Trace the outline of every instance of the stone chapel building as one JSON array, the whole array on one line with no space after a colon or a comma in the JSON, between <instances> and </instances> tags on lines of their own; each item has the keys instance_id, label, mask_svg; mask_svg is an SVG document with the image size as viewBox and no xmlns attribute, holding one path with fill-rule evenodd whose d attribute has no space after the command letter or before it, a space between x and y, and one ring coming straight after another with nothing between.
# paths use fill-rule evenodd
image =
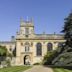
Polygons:
<instances>
[{"instance_id":1,"label":"stone chapel building","mask_svg":"<svg viewBox=\"0 0 72 72\"><path fill-rule=\"evenodd\" d=\"M38 63L42 61L44 56L47 52L48 51L54 50L58 48L58 45L64 42L65 42L65 41L62 34L44 34L46 33L40 34L35 34L34 29L34 24L32 20L28 21L23 21L21 18L20 24L20 28L18 32L17 32L15 37L13 36L12 35L12 40L10 41L0 41L0 45L5 46L6 46L6 47L11 54L13 50L16 50L16 57L12 59L12 61L14 64L15 65L20 65L31 64Z\"/></svg>"}]
</instances>

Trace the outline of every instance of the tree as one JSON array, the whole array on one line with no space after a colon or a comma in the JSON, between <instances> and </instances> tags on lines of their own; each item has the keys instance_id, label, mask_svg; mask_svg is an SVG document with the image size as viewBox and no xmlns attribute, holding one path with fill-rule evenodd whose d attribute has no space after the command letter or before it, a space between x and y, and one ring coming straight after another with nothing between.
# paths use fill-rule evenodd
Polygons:
<instances>
[{"instance_id":1,"label":"tree","mask_svg":"<svg viewBox=\"0 0 72 72\"><path fill-rule=\"evenodd\" d=\"M7 48L4 46L0 46L0 56L6 56L7 54Z\"/></svg>"},{"instance_id":2,"label":"tree","mask_svg":"<svg viewBox=\"0 0 72 72\"><path fill-rule=\"evenodd\" d=\"M10 66L11 62L10 64L11 57L12 59L12 54L8 52L7 48L4 46L0 46L0 63L3 67L5 65Z\"/></svg>"},{"instance_id":3,"label":"tree","mask_svg":"<svg viewBox=\"0 0 72 72\"><path fill-rule=\"evenodd\" d=\"M64 39L66 40L65 45L64 45L60 47L60 51L58 55L52 62L52 64L61 66L65 65L63 66L69 65L67 66L72 66L72 11L67 18L65 18L64 26L62 31L64 34Z\"/></svg>"},{"instance_id":4,"label":"tree","mask_svg":"<svg viewBox=\"0 0 72 72\"><path fill-rule=\"evenodd\" d=\"M43 61L43 65L51 65L52 63L52 61L57 55L58 54L56 50L51 50L53 51L48 51L46 55L44 57Z\"/></svg>"},{"instance_id":5,"label":"tree","mask_svg":"<svg viewBox=\"0 0 72 72\"><path fill-rule=\"evenodd\" d=\"M0 65L1 63L1 62L5 60L8 52L6 47L4 46L0 46Z\"/></svg>"},{"instance_id":6,"label":"tree","mask_svg":"<svg viewBox=\"0 0 72 72\"><path fill-rule=\"evenodd\" d=\"M62 31L64 33L64 37L66 40L66 47L67 45L72 48L72 14L71 12L67 18L65 18L65 22L64 27Z\"/></svg>"},{"instance_id":7,"label":"tree","mask_svg":"<svg viewBox=\"0 0 72 72\"><path fill-rule=\"evenodd\" d=\"M13 51L13 56L16 57L16 46Z\"/></svg>"},{"instance_id":8,"label":"tree","mask_svg":"<svg viewBox=\"0 0 72 72\"><path fill-rule=\"evenodd\" d=\"M64 50L65 43L60 43L60 44L56 50L48 51L47 54L44 56L44 59L43 59L43 65L52 65L57 59L56 59L60 53L61 54ZM55 60L54 59L55 59ZM53 61L54 60L54 61Z\"/></svg>"}]
</instances>

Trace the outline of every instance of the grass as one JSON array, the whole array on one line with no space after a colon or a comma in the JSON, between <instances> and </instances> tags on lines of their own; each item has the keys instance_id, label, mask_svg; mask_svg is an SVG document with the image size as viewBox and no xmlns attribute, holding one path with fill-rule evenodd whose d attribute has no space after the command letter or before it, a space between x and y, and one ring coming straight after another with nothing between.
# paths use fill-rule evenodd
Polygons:
<instances>
[{"instance_id":1,"label":"grass","mask_svg":"<svg viewBox=\"0 0 72 72\"><path fill-rule=\"evenodd\" d=\"M65 69L61 68L53 68L54 72L72 72L72 70Z\"/></svg>"},{"instance_id":2,"label":"grass","mask_svg":"<svg viewBox=\"0 0 72 72\"><path fill-rule=\"evenodd\" d=\"M12 66L14 67L9 67L0 69L0 72L22 72L32 67L28 66Z\"/></svg>"}]
</instances>

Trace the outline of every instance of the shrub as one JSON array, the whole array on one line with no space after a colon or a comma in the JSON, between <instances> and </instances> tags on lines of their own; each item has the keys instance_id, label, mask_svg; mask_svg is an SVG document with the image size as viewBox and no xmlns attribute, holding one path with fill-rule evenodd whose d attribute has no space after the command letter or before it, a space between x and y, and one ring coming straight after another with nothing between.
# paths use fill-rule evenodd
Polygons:
<instances>
[{"instance_id":1,"label":"shrub","mask_svg":"<svg viewBox=\"0 0 72 72\"><path fill-rule=\"evenodd\" d=\"M8 59L7 58L6 63L8 67L12 65L11 64L10 59Z\"/></svg>"},{"instance_id":2,"label":"shrub","mask_svg":"<svg viewBox=\"0 0 72 72\"><path fill-rule=\"evenodd\" d=\"M53 63L52 64L56 65L59 66L57 65L62 66L72 66L72 52L66 52L61 54L51 62Z\"/></svg>"},{"instance_id":3,"label":"shrub","mask_svg":"<svg viewBox=\"0 0 72 72\"><path fill-rule=\"evenodd\" d=\"M55 58L57 53L56 50L52 50L54 51L48 51L46 55L44 56L43 63L45 65L51 65L52 64L52 60Z\"/></svg>"}]
</instances>

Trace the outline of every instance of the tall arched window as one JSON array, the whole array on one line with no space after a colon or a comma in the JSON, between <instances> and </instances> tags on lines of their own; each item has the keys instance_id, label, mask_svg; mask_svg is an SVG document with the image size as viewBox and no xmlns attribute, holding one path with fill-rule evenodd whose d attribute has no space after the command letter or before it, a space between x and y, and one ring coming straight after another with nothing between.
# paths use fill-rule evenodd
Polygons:
<instances>
[{"instance_id":1,"label":"tall arched window","mask_svg":"<svg viewBox=\"0 0 72 72\"><path fill-rule=\"evenodd\" d=\"M37 56L41 56L42 54L42 44L41 43L37 43L36 48L36 54Z\"/></svg>"},{"instance_id":2,"label":"tall arched window","mask_svg":"<svg viewBox=\"0 0 72 72\"><path fill-rule=\"evenodd\" d=\"M47 46L47 51L49 51L53 50L53 46L52 43L48 43Z\"/></svg>"}]
</instances>

